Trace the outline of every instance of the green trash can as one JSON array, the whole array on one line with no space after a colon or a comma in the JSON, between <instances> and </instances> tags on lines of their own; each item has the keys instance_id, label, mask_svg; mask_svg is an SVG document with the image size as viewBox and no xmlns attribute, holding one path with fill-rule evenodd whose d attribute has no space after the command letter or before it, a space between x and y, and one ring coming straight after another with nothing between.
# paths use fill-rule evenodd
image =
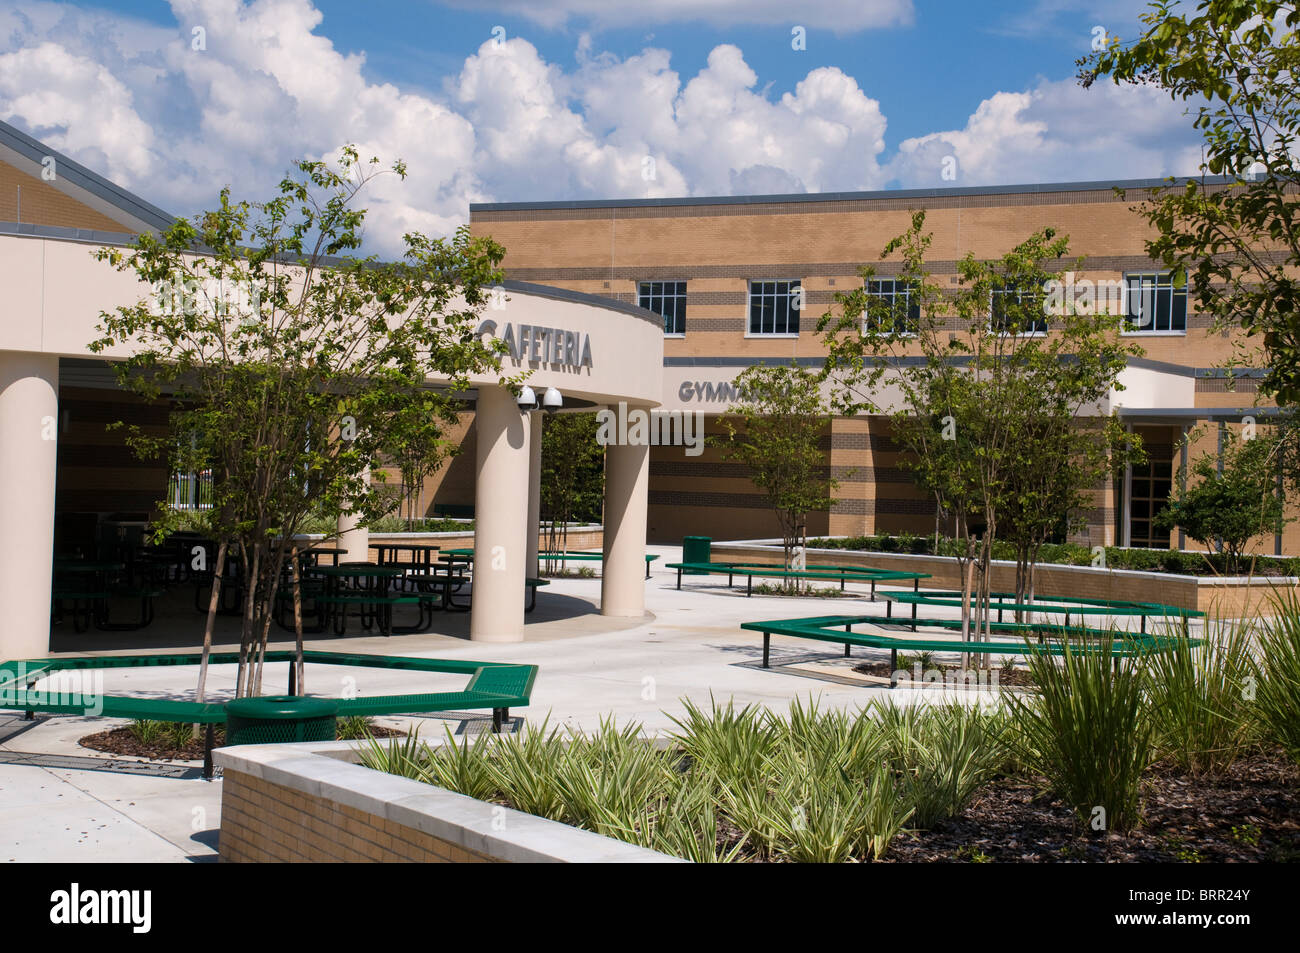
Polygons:
<instances>
[{"instance_id":1,"label":"green trash can","mask_svg":"<svg viewBox=\"0 0 1300 953\"><path fill-rule=\"evenodd\" d=\"M236 699L226 705L226 746L336 740L337 701L329 699L292 696L266 696Z\"/></svg>"},{"instance_id":2,"label":"green trash can","mask_svg":"<svg viewBox=\"0 0 1300 953\"><path fill-rule=\"evenodd\" d=\"M711 537L695 536L687 536L683 538L682 551L682 563L711 563ZM697 570L686 570L685 573L689 575L709 575L705 571Z\"/></svg>"}]
</instances>

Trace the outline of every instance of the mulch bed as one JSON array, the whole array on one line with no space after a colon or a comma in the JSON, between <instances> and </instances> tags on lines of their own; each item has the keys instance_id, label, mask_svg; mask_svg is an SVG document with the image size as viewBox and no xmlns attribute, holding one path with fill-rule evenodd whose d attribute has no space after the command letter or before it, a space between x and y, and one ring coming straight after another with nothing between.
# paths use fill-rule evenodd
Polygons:
<instances>
[{"instance_id":1,"label":"mulch bed","mask_svg":"<svg viewBox=\"0 0 1300 953\"><path fill-rule=\"evenodd\" d=\"M202 760L204 756L204 740L202 732L184 748L177 748L168 741L163 740L147 743L142 742L134 735L129 727L119 727L83 737L78 742L81 747L111 754L157 760ZM381 726L371 725L369 730L376 738L404 736L406 732ZM225 729L218 726L215 731L215 748L225 744Z\"/></svg>"},{"instance_id":2,"label":"mulch bed","mask_svg":"<svg viewBox=\"0 0 1300 953\"><path fill-rule=\"evenodd\" d=\"M1300 770L1277 753L1246 756L1221 777L1193 777L1168 767L1153 767L1144 786L1143 819L1139 828L1127 834L1080 832L1071 810L1060 802L1040 794L1040 789L1023 781L1003 781L984 787L962 814L927 831L902 834L896 838L882 862L1221 862L1300 861L1300 816L1295 795L1300 784Z\"/></svg>"},{"instance_id":3,"label":"mulch bed","mask_svg":"<svg viewBox=\"0 0 1300 953\"><path fill-rule=\"evenodd\" d=\"M1027 670L1017 669L1008 671L999 668L995 670L999 687L1032 687L1035 683ZM857 673L887 679L892 676L892 669L888 662L863 662L853 666L853 671ZM947 682L934 682L936 687L951 686L956 673L960 672L959 666L933 665L929 667L944 672ZM928 683L916 681L914 669L909 665L906 670L912 678L909 686L925 688Z\"/></svg>"}]
</instances>

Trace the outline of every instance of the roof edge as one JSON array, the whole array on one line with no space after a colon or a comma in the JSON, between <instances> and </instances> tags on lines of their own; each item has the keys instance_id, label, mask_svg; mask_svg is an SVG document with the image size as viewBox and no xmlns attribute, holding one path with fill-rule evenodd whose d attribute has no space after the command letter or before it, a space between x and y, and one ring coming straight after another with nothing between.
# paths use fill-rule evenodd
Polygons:
<instances>
[{"instance_id":1,"label":"roof edge","mask_svg":"<svg viewBox=\"0 0 1300 953\"><path fill-rule=\"evenodd\" d=\"M536 210L574 210L612 208L814 203L919 198L934 198L985 195L1002 195L1131 189L1146 189L1172 185L1184 185L1191 180L1206 185L1226 185L1237 181L1234 177L1207 176L1094 181L889 190L798 193L784 194L649 198L471 203L469 213Z\"/></svg>"},{"instance_id":2,"label":"roof edge","mask_svg":"<svg viewBox=\"0 0 1300 953\"><path fill-rule=\"evenodd\" d=\"M46 157L54 157L58 174L71 184L93 195L132 217L162 231L171 225L175 217L142 198L114 183L62 153L48 146L9 123L0 121L0 144L40 166Z\"/></svg>"}]
</instances>

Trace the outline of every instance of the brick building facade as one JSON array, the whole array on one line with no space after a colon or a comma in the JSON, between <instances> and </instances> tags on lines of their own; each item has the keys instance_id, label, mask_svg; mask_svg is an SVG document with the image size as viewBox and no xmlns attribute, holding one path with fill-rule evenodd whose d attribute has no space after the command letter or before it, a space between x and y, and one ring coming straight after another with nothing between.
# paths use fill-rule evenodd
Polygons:
<instances>
[{"instance_id":1,"label":"brick building facade","mask_svg":"<svg viewBox=\"0 0 1300 953\"><path fill-rule=\"evenodd\" d=\"M815 323L834 303L835 292L861 286L860 268L869 264L886 279L899 265L879 258L887 241L907 230L913 210L924 208L933 238L927 264L937 282L956 286L958 262L969 253L982 260L998 257L1042 227L1070 238L1070 259L1086 259L1076 277L1155 289L1156 319L1131 334L1146 352L1125 373L1126 390L1114 396L1121 417L1144 437L1149 463L1096 491L1083 540L1095 544L1187 545L1180 532L1168 537L1153 532L1148 521L1181 469L1251 415L1263 421L1274 410L1256 406L1255 380L1240 368L1230 375L1225 366L1236 341L1212 327L1144 251L1152 232L1133 207L1155 180L782 196L483 204L471 206L471 229L505 245L507 276L641 304L662 314L665 328L665 408L704 411L709 432L719 430L718 417L734 399L733 378L753 362L791 361L817 367L826 354ZM822 438L827 471L841 481L832 510L811 519L809 533L934 532L935 508L902 468L885 418L834 418ZM670 543L695 532L727 539L775 535L777 523L741 466L721 460L713 449L691 458L674 446L651 451L650 541ZM1300 552L1300 530L1292 525L1274 539L1260 541L1261 551ZM796 287L803 296L803 310L792 313L778 305ZM1200 433L1189 454L1179 452L1183 432Z\"/></svg>"}]
</instances>

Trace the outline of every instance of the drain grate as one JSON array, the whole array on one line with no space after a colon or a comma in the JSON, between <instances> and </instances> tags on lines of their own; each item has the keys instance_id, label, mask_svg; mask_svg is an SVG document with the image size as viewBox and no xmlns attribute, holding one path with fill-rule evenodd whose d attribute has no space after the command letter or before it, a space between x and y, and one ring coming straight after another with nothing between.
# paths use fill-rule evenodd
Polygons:
<instances>
[{"instance_id":1,"label":"drain grate","mask_svg":"<svg viewBox=\"0 0 1300 953\"><path fill-rule=\"evenodd\" d=\"M54 769L99 771L134 775L183 779L201 776L201 767L167 763L147 762L68 755L59 755L11 751L0 751L0 764L15 764Z\"/></svg>"}]
</instances>

